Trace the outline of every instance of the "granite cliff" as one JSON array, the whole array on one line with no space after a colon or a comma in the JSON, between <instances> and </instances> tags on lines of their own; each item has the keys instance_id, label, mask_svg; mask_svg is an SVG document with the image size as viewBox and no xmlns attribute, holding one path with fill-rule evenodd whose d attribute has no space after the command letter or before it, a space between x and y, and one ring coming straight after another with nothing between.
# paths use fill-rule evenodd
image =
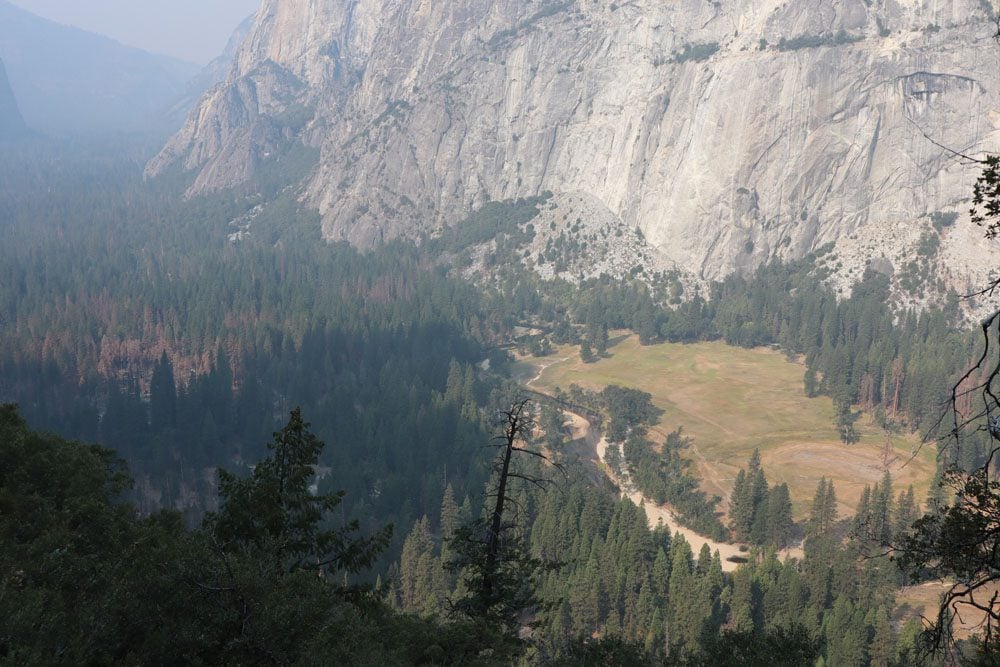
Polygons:
<instances>
[{"instance_id":1,"label":"granite cliff","mask_svg":"<svg viewBox=\"0 0 1000 667\"><path fill-rule=\"evenodd\" d=\"M679 267L708 279L749 268L773 256L798 256L828 243L883 236L872 231L965 209L975 171L941 146L971 155L1000 150L1000 47L991 40L996 7L987 0L629 0L623 2L500 0L265 0L225 82L207 92L183 128L148 166L150 176L178 166L192 173L191 195L246 183L269 157L296 143L319 149L320 159L302 187L303 201L321 212L324 236L363 245L456 222L483 202L551 192L575 194L632 229ZM898 268L908 250L887 245L860 254L882 254Z\"/></svg>"}]
</instances>

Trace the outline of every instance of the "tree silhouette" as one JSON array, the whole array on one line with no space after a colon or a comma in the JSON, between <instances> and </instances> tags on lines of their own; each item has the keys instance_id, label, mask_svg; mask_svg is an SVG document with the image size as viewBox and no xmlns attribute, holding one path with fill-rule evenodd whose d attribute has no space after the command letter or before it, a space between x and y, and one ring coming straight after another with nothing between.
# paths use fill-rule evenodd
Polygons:
<instances>
[{"instance_id":1,"label":"tree silhouette","mask_svg":"<svg viewBox=\"0 0 1000 667\"><path fill-rule=\"evenodd\" d=\"M981 322L983 341L980 357L953 386L951 394L951 427L940 442L958 449L965 440L986 438L989 451L984 463L971 471L952 469L944 474L941 485L950 491L954 502L937 504L913 524L912 531L901 540L895 552L900 567L908 572L913 582L934 578L953 582L942 597L936 619L929 623L924 636L926 650L956 656L959 648L952 629L953 621L977 617L979 664L992 664L1000 655L1000 559L1000 484L995 477L1000 446L1000 353L1000 310L996 310ZM983 166L974 188L972 220L984 228L987 238L996 238L1000 232L1000 156L989 156L984 159L967 158ZM986 287L970 296L992 296L1000 286L1000 278L994 278Z\"/></svg>"},{"instance_id":2,"label":"tree silhouette","mask_svg":"<svg viewBox=\"0 0 1000 667\"><path fill-rule=\"evenodd\" d=\"M481 643L476 650L495 659L509 659L521 653L525 645L520 629L527 624L524 617L539 605L534 588L534 576L545 568L557 567L530 555L518 530L517 522L511 518L511 507L517 504L512 495L511 480L520 480L543 488L552 481L515 466L516 458L523 455L562 470L561 466L543 453L527 447L535 424L528 409L529 399L515 399L509 408L499 412L499 432L492 443L497 449L492 487L487 496L493 507L488 516L463 525L456 530L449 543L454 556L448 568L462 574L466 595L451 604L452 615L472 621Z\"/></svg>"},{"instance_id":3,"label":"tree silhouette","mask_svg":"<svg viewBox=\"0 0 1000 667\"><path fill-rule=\"evenodd\" d=\"M246 549L265 553L274 577L305 568L317 569L321 574L356 573L370 566L379 552L386 546L392 527L387 527L369 538L358 537L359 526L357 520L337 529L324 528L327 516L342 502L343 492L319 494L310 489L319 455L325 445L309 429L309 424L302 419L301 410L297 408L291 412L289 421L282 430L273 434L273 441L267 445L271 454L256 465L250 477L240 478L224 470L219 470L221 506L219 513L206 516L206 525L223 550Z\"/></svg>"}]
</instances>

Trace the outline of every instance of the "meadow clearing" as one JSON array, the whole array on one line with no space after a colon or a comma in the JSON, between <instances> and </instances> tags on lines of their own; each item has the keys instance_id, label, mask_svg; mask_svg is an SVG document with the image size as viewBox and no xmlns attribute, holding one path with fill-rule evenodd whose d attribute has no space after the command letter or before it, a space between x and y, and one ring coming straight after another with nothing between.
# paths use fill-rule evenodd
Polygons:
<instances>
[{"instance_id":1,"label":"meadow clearing","mask_svg":"<svg viewBox=\"0 0 1000 667\"><path fill-rule=\"evenodd\" d=\"M661 441L669 431L679 428L693 440L688 455L705 492L723 497L720 507L724 512L736 473L744 466L755 447L760 449L763 467L770 484L787 482L797 520L805 517L820 478L834 479L841 517L853 513L865 485L874 485L888 468L897 491L912 483L918 501L924 499L934 474L936 449L933 443L921 445L919 435L906 432L887 433L865 414L855 424L861 440L853 445L841 442L835 427L833 402L827 397L808 398L803 391L803 365L787 358L782 352L766 348L744 349L718 342L641 345L635 335L614 336L606 356L587 364L581 360L578 346L562 346L546 357L525 357L519 361L518 375L528 387L547 394L574 384L597 391L613 384L641 389L652 394L652 402L664 412L650 434Z\"/></svg>"}]
</instances>

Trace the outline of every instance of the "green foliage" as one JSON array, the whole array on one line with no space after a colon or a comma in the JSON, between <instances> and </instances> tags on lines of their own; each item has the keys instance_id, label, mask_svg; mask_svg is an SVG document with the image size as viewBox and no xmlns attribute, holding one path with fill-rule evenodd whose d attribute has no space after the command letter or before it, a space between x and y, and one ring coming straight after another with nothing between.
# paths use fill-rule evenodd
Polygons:
<instances>
[{"instance_id":1,"label":"green foliage","mask_svg":"<svg viewBox=\"0 0 1000 667\"><path fill-rule=\"evenodd\" d=\"M520 634L524 614L533 610L540 603L535 592L535 578L544 565L540 559L532 557L518 538L512 535L505 537L499 557L495 563L490 561L489 540L490 525L488 521L480 519L459 527L448 542L453 558L445 567L459 576L466 594L451 603L450 613L454 617L467 620L475 628L479 644L477 657L505 662L521 654L526 648Z\"/></svg>"},{"instance_id":2,"label":"green foliage","mask_svg":"<svg viewBox=\"0 0 1000 667\"><path fill-rule=\"evenodd\" d=\"M855 429L854 424L861 415L851 410L850 403L848 399L842 399L836 403L836 424L841 441L847 444L853 444L859 441L860 438Z\"/></svg>"},{"instance_id":3,"label":"green foliage","mask_svg":"<svg viewBox=\"0 0 1000 667\"><path fill-rule=\"evenodd\" d=\"M843 427L857 415L849 406L859 404L867 408L881 407L890 421L906 422L915 429L930 427L946 392L941 387L958 378L973 353L974 337L956 327L956 310L893 313L887 277L868 270L847 299L839 299L823 286L813 257L788 265L774 264L761 267L751 279L730 277L715 287L710 302L692 302L669 313L663 328L668 340L680 342L721 337L728 343L741 346L778 345L789 354L803 354L806 362L806 390L809 395L824 394L836 399L838 419ZM983 457L983 442L969 439L957 454L967 467ZM941 376L950 380L939 384ZM850 428L844 431L850 440Z\"/></svg>"},{"instance_id":4,"label":"green foliage","mask_svg":"<svg viewBox=\"0 0 1000 667\"><path fill-rule=\"evenodd\" d=\"M637 389L621 387L616 385L611 385L604 388L598 397L609 416L605 435L610 442L623 442L633 429L643 429L654 424L659 413L658 409L653 406L651 400L651 394Z\"/></svg>"},{"instance_id":5,"label":"green foliage","mask_svg":"<svg viewBox=\"0 0 1000 667\"><path fill-rule=\"evenodd\" d=\"M794 527L791 502L787 485L783 484L770 488L760 464L759 450L755 450L745 470L741 468L736 478L730 500L730 515L734 534L737 539L751 542L760 546L772 546L780 549L785 547L790 541Z\"/></svg>"},{"instance_id":6,"label":"green foliage","mask_svg":"<svg viewBox=\"0 0 1000 667\"><path fill-rule=\"evenodd\" d=\"M885 547L897 542L896 538L901 536L910 528L909 524L902 526L901 534L897 536L897 527L900 522L896 519L894 501L892 494L892 481L887 470L882 480L871 488L866 486L858 505L853 528L853 535L857 540L870 542L878 547ZM904 507L903 514L907 513Z\"/></svg>"},{"instance_id":7,"label":"green foliage","mask_svg":"<svg viewBox=\"0 0 1000 667\"><path fill-rule=\"evenodd\" d=\"M545 435L545 443L550 449L557 450L563 445L566 434L567 434L565 420L562 410L548 403L543 403L540 407L540 414L539 425Z\"/></svg>"},{"instance_id":8,"label":"green foliage","mask_svg":"<svg viewBox=\"0 0 1000 667\"><path fill-rule=\"evenodd\" d=\"M117 648L103 645L110 639L106 625L115 612L106 606L120 589L118 579L134 552L135 527L127 507L115 506L114 501L131 483L115 453L96 446L86 446L30 431L13 404L0 406L0 449L5 463L0 471L0 658L13 664L42 664L51 659L53 647L60 647L62 662L83 664L94 660L109 660Z\"/></svg>"},{"instance_id":9,"label":"green foliage","mask_svg":"<svg viewBox=\"0 0 1000 667\"><path fill-rule=\"evenodd\" d=\"M314 558L330 524L317 516L332 508L329 497L311 496L307 484L320 445L296 416L275 438L260 475L234 481L208 530L188 531L174 512L139 520L132 508L115 500L129 482L110 451L33 433L10 405L0 412L0 448L6 463L0 477L0 658L15 663L130 663L169 662L225 664L502 664L521 649L508 632L531 620L535 659L558 664L758 664L762 654L775 664L809 664L821 637L827 663L887 655L894 638L886 624L887 584L834 539L835 503L831 485L822 482L810 527L806 561L781 563L770 553L726 578L717 557L703 549L696 559L684 539L648 529L643 510L592 485L578 469L570 472L566 486L546 493L528 491L519 501L526 509L524 528L510 545L516 552L503 593L528 605L526 617L442 623L393 612L373 598L347 592L335 576L318 577ZM444 559L483 563L475 549L482 530L448 541L437 538L428 520L416 524L410 559L430 577L424 587L440 606L464 587L456 580L439 579ZM442 504L437 524L442 534L461 522L462 511L450 500ZM913 651L913 634L902 634L898 651ZM537 562L563 560L562 568L535 568ZM290 481L284 492L274 493L274 479ZM243 503L250 503L261 519L252 518ZM341 553L361 554L364 547Z\"/></svg>"},{"instance_id":10,"label":"green foliage","mask_svg":"<svg viewBox=\"0 0 1000 667\"><path fill-rule=\"evenodd\" d=\"M324 445L309 429L309 424L303 421L300 409L296 408L291 413L289 421L268 446L272 455L256 463L250 477L241 479L223 470L219 470L221 506L219 512L206 517L206 526L224 549L243 550L251 549L266 553L275 576L307 568L335 579L342 572L354 574L371 566L378 552L384 549L392 532L390 526L368 539L353 536L360 528L357 521L337 530L321 529L320 524L342 501L344 492L315 494L310 491L320 453Z\"/></svg>"},{"instance_id":11,"label":"green foliage","mask_svg":"<svg viewBox=\"0 0 1000 667\"><path fill-rule=\"evenodd\" d=\"M564 655L550 662L553 666L574 667L644 667L653 664L644 648L636 642L629 642L618 636L608 636L595 639L586 637L580 638L571 643Z\"/></svg>"},{"instance_id":12,"label":"green foliage","mask_svg":"<svg viewBox=\"0 0 1000 667\"><path fill-rule=\"evenodd\" d=\"M917 254L923 257L932 258L937 255L940 245L940 236L926 231L921 237L917 250Z\"/></svg>"},{"instance_id":13,"label":"green foliage","mask_svg":"<svg viewBox=\"0 0 1000 667\"><path fill-rule=\"evenodd\" d=\"M997 554L1000 549L996 528L1000 510L1000 485L987 468L980 468L970 473L955 471L947 472L942 483L951 488L955 498L954 503L935 506L913 524L911 532L903 539L896 558L901 569L915 582L937 579L955 582L942 599L938 617L928 632L929 641L939 649L948 649L952 640L950 610L974 609L977 605L997 614L997 603L979 590L997 579ZM995 633L996 616L987 616L985 620Z\"/></svg>"},{"instance_id":14,"label":"green foliage","mask_svg":"<svg viewBox=\"0 0 1000 667\"><path fill-rule=\"evenodd\" d=\"M445 567L459 575L464 593L451 604L451 614L470 621L477 630L482 645L478 654L496 660L510 660L521 654L526 646L521 633L523 616L536 610L539 601L535 591L534 579L543 567L556 569L558 564L546 563L531 555L514 519L517 503L512 482L518 480L532 482L541 487L545 478L525 472L523 456L535 457L526 463L549 460L544 455L528 447L535 423L528 408L529 399L511 399L510 408L500 412L500 431L495 438L498 453L494 463L494 477L487 499L492 508L488 517L465 524L456 529L448 543L453 558Z\"/></svg>"},{"instance_id":15,"label":"green foliage","mask_svg":"<svg viewBox=\"0 0 1000 667\"><path fill-rule=\"evenodd\" d=\"M1000 230L1000 155L990 155L984 159L981 173L974 185L973 198L973 206L971 210L971 218L974 223L985 228L987 238L995 238ZM988 0L981 0L984 4Z\"/></svg>"},{"instance_id":16,"label":"green foliage","mask_svg":"<svg viewBox=\"0 0 1000 667\"><path fill-rule=\"evenodd\" d=\"M492 48L498 48L502 45L510 41L523 31L531 27L540 20L557 14L573 6L572 0L560 2L559 1L547 0L542 8L526 19L520 22L511 28L499 31L492 36L487 44Z\"/></svg>"},{"instance_id":17,"label":"green foliage","mask_svg":"<svg viewBox=\"0 0 1000 667\"><path fill-rule=\"evenodd\" d=\"M140 520L116 496L127 491L112 454L35 434L11 417L3 444L20 442L0 476L0 577L0 651L13 662L41 662L57 644L67 662L297 662L375 664L470 662L501 655L481 651L497 628L400 616L371 601L345 600L342 576L317 577L318 563L346 573L370 561L372 542L313 520L335 508L369 526L391 520L402 528L377 564L403 608L437 618L464 585L442 566L457 555L446 536L480 509L473 499L486 481L485 464L472 445L485 441L479 410L494 381L473 367L486 356L502 373L504 353L493 351L519 322L552 323L553 340L578 340L603 355L611 328L633 328L645 342L722 338L733 345L777 345L806 359L812 392L882 411L887 420L920 427L940 402L939 378L954 375L969 359L970 337L954 329L954 312L893 313L886 277L870 274L842 301L821 283L823 258L766 266L748 278L733 277L683 301L676 275L648 276L651 284L601 277L575 285L541 282L503 259L532 236L530 222L545 199L493 204L474 214L468 229L450 229L418 248L394 243L365 254L341 244L319 245L316 219L301 208L280 173L308 169L312 155L296 151L262 167L255 189L276 197L217 195L178 205L167 183L142 186L140 169L110 160L99 170L64 163L3 170L0 264L0 394L22 399L30 422L116 446L154 493L134 494L148 514L158 507L198 497L193 517L211 504L203 470L225 465L223 505L210 530L184 531L182 518L169 512ZM802 620L830 663L885 655L891 577L857 560L858 546L843 547L831 484L823 483L807 534L805 562L781 564L764 552L730 580L710 553L695 558L683 542L649 529L641 509L581 482L544 496L523 492L517 547L524 558L566 561L563 570L538 572L532 585L521 570L517 594L533 591L544 602L531 610L540 657L612 654L631 661L640 645L648 658L709 656L720 627L739 628L731 643L752 652L772 628ZM623 439L632 479L679 509L687 522L713 534L714 509L686 468L682 434L672 434L661 453L646 439L648 399L614 390L607 394L576 397L609 414L609 433ZM449 276L439 257L496 237L496 287L480 289ZM284 406L299 404L315 417L317 435L335 444L308 464L315 442L302 428L280 433L263 465L252 467ZM761 544L782 541L783 492L766 484L744 529ZM967 466L984 459L983 443L972 440L949 452L949 462ZM915 514L912 492L888 513L897 528ZM291 469L274 463L274 451L287 445L303 454ZM886 524L882 484L865 514ZM231 220L250 227L243 240L230 242ZM606 638L587 647L569 642L580 636ZM274 489L281 479L294 480L291 495ZM317 486L303 496L305 479Z\"/></svg>"},{"instance_id":18,"label":"green foliage","mask_svg":"<svg viewBox=\"0 0 1000 667\"><path fill-rule=\"evenodd\" d=\"M18 168L0 158L5 243L0 246L0 398L19 401L28 422L67 436L98 440L117 450L142 482L130 496L147 514L163 507L184 507L192 523L213 507L215 490L210 468L225 467L245 477L288 406L299 405L312 416L317 437L337 444L322 453L319 491L345 490L344 511L365 524L391 522L401 528L377 565L383 569L397 557L410 524L439 507L446 473L461 499L476 492L486 478L486 466L474 445L486 438L478 410L493 380L476 377L472 365L492 355L492 369L502 371L504 354L487 352L516 321L512 315L479 299L493 299L423 258L419 248L393 243L367 254L345 245L319 243L317 220L302 211L293 188L258 206L258 198L219 194L184 203L165 181L143 185L140 166L118 160L43 156ZM461 386L449 397L446 372L453 360L463 371ZM226 221L249 218L249 235L239 242L228 240L235 228ZM50 333L36 337L36 325Z\"/></svg>"},{"instance_id":19,"label":"green foliage","mask_svg":"<svg viewBox=\"0 0 1000 667\"><path fill-rule=\"evenodd\" d=\"M715 539L727 539L728 533L714 512L719 498L707 498L699 488L698 480L690 473L691 462L681 453L690 446L690 440L678 430L668 434L660 455L655 452L651 443L645 438L643 433L634 432L629 435L623 446L623 455L632 481L643 494L659 504L668 503L674 508L681 523Z\"/></svg>"},{"instance_id":20,"label":"green foliage","mask_svg":"<svg viewBox=\"0 0 1000 667\"><path fill-rule=\"evenodd\" d=\"M931 216L932 225L937 232L940 233L946 228L952 227L957 220L958 214L954 212L933 212Z\"/></svg>"},{"instance_id":21,"label":"green foliage","mask_svg":"<svg viewBox=\"0 0 1000 667\"><path fill-rule=\"evenodd\" d=\"M834 34L810 35L803 35L788 39L782 38L779 41L777 46L780 51L791 51L808 48L815 48L825 46L837 46L854 43L864 39L863 35L851 35L842 29Z\"/></svg>"},{"instance_id":22,"label":"green foliage","mask_svg":"<svg viewBox=\"0 0 1000 667\"><path fill-rule=\"evenodd\" d=\"M675 63L682 63L690 61L699 62L706 60L719 51L720 45L714 41L710 43L685 43L682 47L680 51L675 51L673 56Z\"/></svg>"},{"instance_id":23,"label":"green foliage","mask_svg":"<svg viewBox=\"0 0 1000 667\"><path fill-rule=\"evenodd\" d=\"M319 577L314 566L285 570L277 577L273 565L275 535L288 537L283 548L291 557L297 552L294 538L311 532L322 543L321 517L303 511L300 480L317 447L304 425L293 422L285 436L290 467L303 466L285 478L293 481L284 496L258 492L229 497L220 516L241 514L233 504L250 499L264 518L286 517L286 529L252 526L250 535L237 535L223 545L218 533L185 529L179 515L166 512L141 520L130 506L117 500L130 481L112 451L95 446L86 446L30 431L13 406L0 407L0 450L6 462L0 473L0 661L13 664L415 664L430 660L455 661L459 650L477 641L468 626L442 626L392 613L374 598L345 597L337 581ZM349 540L340 545L341 565L357 564L373 545L368 541ZM249 524L229 520L230 529Z\"/></svg>"},{"instance_id":24,"label":"green foliage","mask_svg":"<svg viewBox=\"0 0 1000 667\"><path fill-rule=\"evenodd\" d=\"M707 642L704 655L684 663L693 667L710 667L718 665L754 667L765 665L771 665L775 667L798 667L812 664L820 654L818 643L802 625L793 625L788 628L779 626L765 632L743 631L727 631Z\"/></svg>"},{"instance_id":25,"label":"green foliage","mask_svg":"<svg viewBox=\"0 0 1000 667\"><path fill-rule=\"evenodd\" d=\"M511 239L510 244L516 247L529 240L526 231L520 228L535 218L539 212L539 207L549 199L551 195L498 202L489 202L474 212L463 221L444 230L439 238L435 239L431 244L450 252L457 252L495 239L499 241L507 237Z\"/></svg>"}]
</instances>

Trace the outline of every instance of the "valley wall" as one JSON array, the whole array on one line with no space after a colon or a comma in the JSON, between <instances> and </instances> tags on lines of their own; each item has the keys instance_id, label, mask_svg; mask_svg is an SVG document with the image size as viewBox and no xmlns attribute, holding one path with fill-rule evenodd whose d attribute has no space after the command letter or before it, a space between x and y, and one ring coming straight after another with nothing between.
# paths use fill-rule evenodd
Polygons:
<instances>
[{"instance_id":1,"label":"valley wall","mask_svg":"<svg viewBox=\"0 0 1000 667\"><path fill-rule=\"evenodd\" d=\"M1000 150L1000 47L993 40L987 0L790 0L572 2L383 0L265 0L225 82L208 92L185 126L147 167L152 176L179 165L193 174L189 195L246 184L263 164L296 142L321 149L320 161L303 187L302 200L322 213L324 237L366 245L455 223L486 201L535 195L545 191L582 193L630 228L635 226L671 263L701 278L717 278L776 257L797 257L827 243L848 239L867 228L913 222L930 227L927 216L939 212L965 212L976 170L944 147L972 156ZM887 241L869 253L895 264L909 252Z\"/></svg>"}]
</instances>

